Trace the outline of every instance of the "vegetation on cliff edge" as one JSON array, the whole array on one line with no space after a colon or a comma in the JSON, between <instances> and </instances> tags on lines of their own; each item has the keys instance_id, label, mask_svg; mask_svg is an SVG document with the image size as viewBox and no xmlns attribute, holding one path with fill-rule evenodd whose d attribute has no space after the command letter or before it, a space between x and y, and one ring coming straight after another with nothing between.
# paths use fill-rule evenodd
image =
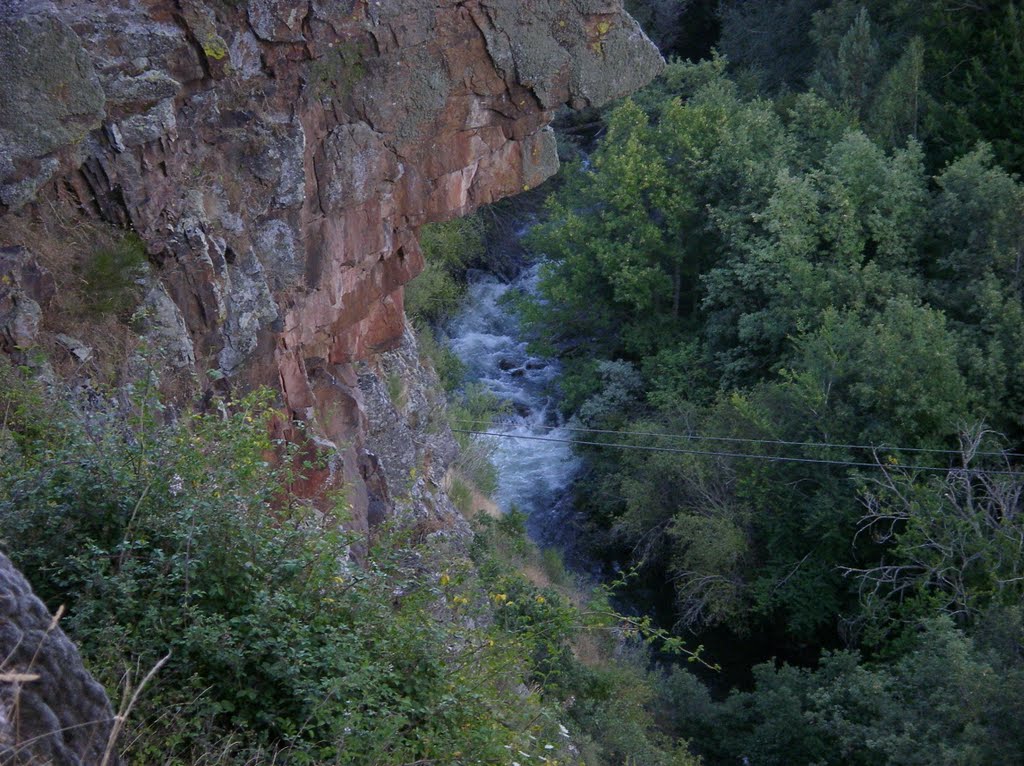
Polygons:
<instances>
[{"instance_id":1,"label":"vegetation on cliff edge","mask_svg":"<svg viewBox=\"0 0 1024 766\"><path fill-rule=\"evenodd\" d=\"M265 390L236 401L214 402L202 412L172 412L149 390L139 389L128 411L96 398L85 401L44 389L4 362L0 374L0 541L49 606L66 605L62 627L78 644L89 667L116 698L125 674L143 672L169 653L169 657L132 712L121 742L126 762L141 764L493 764L527 760L541 764L642 762L678 766L693 763L685 747L661 734L652 709L654 694L640 642L622 633L643 626L617 616L602 598L522 575L527 560L540 562L517 517L485 521L469 547L444 533L427 535L385 524L365 540L343 530L348 501L339 490L328 513L320 513L293 490L304 473L317 467L268 437L272 397ZM352 547L369 547L363 562L351 558Z\"/></svg>"}]
</instances>

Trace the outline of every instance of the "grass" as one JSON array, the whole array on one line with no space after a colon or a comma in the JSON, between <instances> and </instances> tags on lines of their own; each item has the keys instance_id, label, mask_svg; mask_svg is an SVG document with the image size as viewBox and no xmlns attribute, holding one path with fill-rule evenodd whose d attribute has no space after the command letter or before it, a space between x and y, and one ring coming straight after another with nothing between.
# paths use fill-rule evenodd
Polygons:
<instances>
[{"instance_id":1,"label":"grass","mask_svg":"<svg viewBox=\"0 0 1024 766\"><path fill-rule=\"evenodd\" d=\"M478 214L441 223L428 224L421 231L421 244L425 261L424 271L406 287L405 302L408 315L419 324L440 325L460 307L465 288L465 273L470 264L481 259L486 251L486 227L482 218Z\"/></svg>"},{"instance_id":2,"label":"grass","mask_svg":"<svg viewBox=\"0 0 1024 766\"><path fill-rule=\"evenodd\" d=\"M25 359L34 366L42 359L48 359L59 377L66 378L84 374L100 384L115 384L130 377L129 366L139 347L139 337L129 324L143 290L137 281L147 270L147 255L141 241L134 234L107 224L78 220L76 212L52 202L46 221L17 218L11 220L0 234L0 247L28 244L33 261L45 272L48 296L42 306L42 319L34 348L25 350ZM68 353L54 337L59 333L68 333L96 352L85 364Z\"/></svg>"},{"instance_id":3,"label":"grass","mask_svg":"<svg viewBox=\"0 0 1024 766\"><path fill-rule=\"evenodd\" d=\"M464 364L452 350L438 340L436 333L425 321L414 322L418 346L420 353L421 361L426 361L436 372L445 391L451 394L458 390L464 382L466 369Z\"/></svg>"},{"instance_id":4,"label":"grass","mask_svg":"<svg viewBox=\"0 0 1024 766\"><path fill-rule=\"evenodd\" d=\"M407 395L404 383L399 373L395 371L388 373L386 383L390 400L397 410L401 411L405 409L407 402Z\"/></svg>"}]
</instances>

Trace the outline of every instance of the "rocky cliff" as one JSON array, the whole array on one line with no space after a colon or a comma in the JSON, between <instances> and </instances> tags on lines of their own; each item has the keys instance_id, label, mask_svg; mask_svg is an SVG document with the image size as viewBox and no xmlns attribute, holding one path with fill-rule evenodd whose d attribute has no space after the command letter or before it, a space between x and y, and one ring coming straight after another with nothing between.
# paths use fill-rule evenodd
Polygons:
<instances>
[{"instance_id":1,"label":"rocky cliff","mask_svg":"<svg viewBox=\"0 0 1024 766\"><path fill-rule=\"evenodd\" d=\"M114 720L113 712L104 690L84 668L78 651L6 556L0 554L0 729L0 764L52 764L62 766L96 765L103 761ZM118 758L108 757L108 765L115 766Z\"/></svg>"},{"instance_id":2,"label":"rocky cliff","mask_svg":"<svg viewBox=\"0 0 1024 766\"><path fill-rule=\"evenodd\" d=\"M177 400L268 385L281 391L280 435L327 459L307 474L306 494L315 501L342 487L357 530L400 509L429 530L460 524L441 487L455 444L434 415L443 404L404 324L403 286L423 268L417 229L540 184L558 168L551 119L560 106L599 105L643 85L662 67L661 56L615 0L0 0L0 352L42 376L105 392L124 390L154 371L165 394Z\"/></svg>"},{"instance_id":3,"label":"rocky cliff","mask_svg":"<svg viewBox=\"0 0 1024 766\"><path fill-rule=\"evenodd\" d=\"M416 232L423 223L449 218L540 183L557 169L554 137L548 125L557 107L602 104L645 83L661 67L661 57L616 0L432 0L0 0L0 268L0 344L8 354L48 348L79 373L118 355L106 342L120 330L88 310L117 275L90 275L91 261L104 254L109 261L141 244L148 262L142 306L132 325L154 351L165 387L180 394L214 386L280 388L292 432L297 421L314 427L319 445L337 454L326 480L347 482L357 524L365 525L371 503L390 500L386 474L368 448L366 363L403 342L402 286L423 268ZM127 362L112 374L126 376Z\"/></svg>"}]
</instances>

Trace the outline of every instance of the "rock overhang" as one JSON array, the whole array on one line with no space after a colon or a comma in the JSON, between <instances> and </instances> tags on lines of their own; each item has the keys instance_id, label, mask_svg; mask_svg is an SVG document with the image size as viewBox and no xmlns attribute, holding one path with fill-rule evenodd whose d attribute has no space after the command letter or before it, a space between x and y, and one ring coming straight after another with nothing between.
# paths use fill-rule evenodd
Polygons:
<instances>
[{"instance_id":1,"label":"rock overhang","mask_svg":"<svg viewBox=\"0 0 1024 766\"><path fill-rule=\"evenodd\" d=\"M11 221L105 223L135 232L151 255L142 331L166 356L164 372L209 387L204 371L215 368L239 389L265 384L279 388L288 417L311 425L349 457L339 475L350 483L362 471L367 487L374 486L365 407L356 388L323 383L354 379L354 366L409 341L404 329L403 288L424 266L416 236L421 225L458 216L541 183L559 167L550 120L561 105L599 106L645 85L662 68L661 56L617 0L148 0L0 0L0 56L9 75L0 87L0 247L17 247L22 271L32 260L33 242L17 240L26 228ZM19 345L46 323L14 311ZM356 413L343 419L323 416L331 408Z\"/></svg>"}]
</instances>

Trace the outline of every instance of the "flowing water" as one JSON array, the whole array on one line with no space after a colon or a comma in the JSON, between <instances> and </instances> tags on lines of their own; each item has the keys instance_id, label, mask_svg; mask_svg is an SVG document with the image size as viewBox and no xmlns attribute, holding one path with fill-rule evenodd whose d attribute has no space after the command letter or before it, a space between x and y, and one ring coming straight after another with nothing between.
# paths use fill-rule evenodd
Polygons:
<instances>
[{"instance_id":1,"label":"flowing water","mask_svg":"<svg viewBox=\"0 0 1024 766\"><path fill-rule=\"evenodd\" d=\"M534 540L543 546L553 544L564 548L570 541L562 523L564 500L580 468L580 463L566 442L508 437L538 437L542 439L571 439L570 432L564 430L557 404L555 386L561 370L556 360L530 355L514 310L507 301L515 292L536 294L539 266L525 266L510 283L486 272L470 272L468 294L462 309L447 327L447 343L467 368L467 380L480 384L509 406L509 414L502 417L487 431L508 436L483 437L493 439L493 460L500 476L495 500L505 513L514 507L528 515L528 528ZM516 241L526 232L523 226L516 233Z\"/></svg>"}]
</instances>

